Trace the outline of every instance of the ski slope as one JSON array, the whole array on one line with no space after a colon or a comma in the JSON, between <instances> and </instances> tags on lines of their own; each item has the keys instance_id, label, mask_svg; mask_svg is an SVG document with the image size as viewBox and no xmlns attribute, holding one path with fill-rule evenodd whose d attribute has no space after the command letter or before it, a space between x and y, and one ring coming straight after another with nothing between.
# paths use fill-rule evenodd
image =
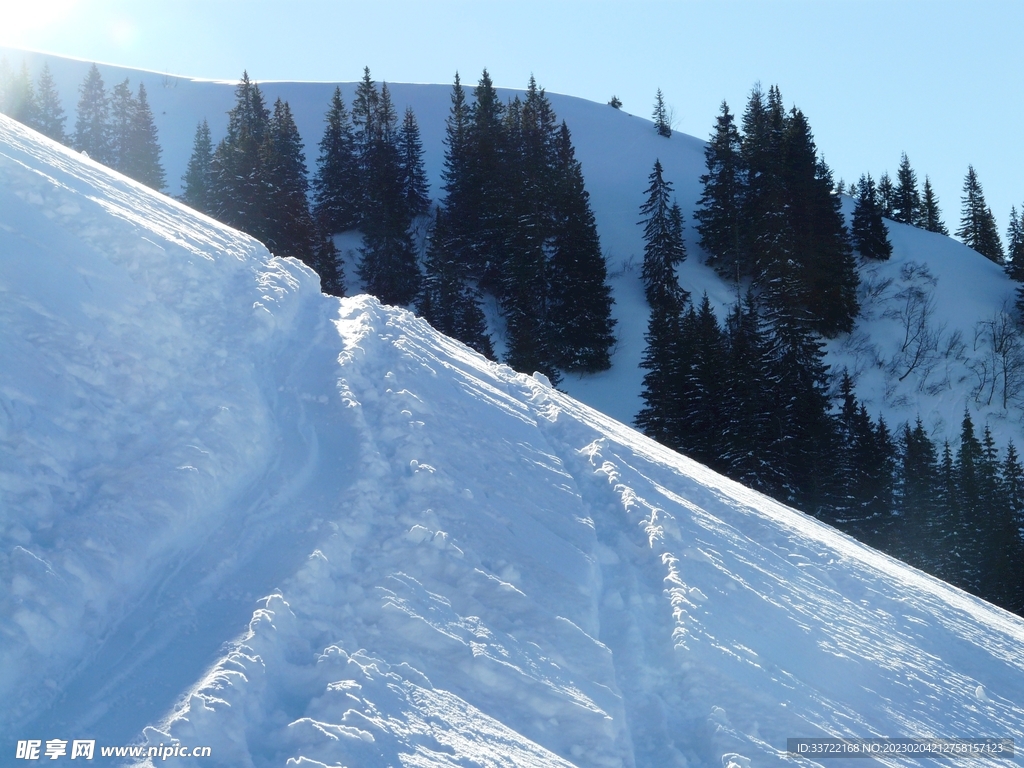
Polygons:
<instances>
[{"instance_id":1,"label":"ski slope","mask_svg":"<svg viewBox=\"0 0 1024 768\"><path fill-rule=\"evenodd\" d=\"M1007 403L991 390L992 350L985 329L1013 304L1015 285L991 262L955 240L888 221L894 256L884 264L861 263L863 312L853 332L828 343L828 361L836 374L846 368L855 379L856 392L874 418L884 415L892 431L920 416L934 441L949 439L956 446L964 408L969 408L978 431L988 425L1001 449L1009 439L1024 444L1024 375ZM569 125L586 180L610 274L618 341L612 356L613 369L596 375L566 375L560 387L575 397L625 423L631 423L641 406L642 358L648 314L640 280L643 246L638 213L655 159L660 159L690 226L701 191L699 177L704 171L704 141L678 132L668 139L657 136L651 122L604 105L565 95L549 94L554 110ZM100 70L108 88L128 77L133 89L145 84L159 132L170 192L177 193L190 155L196 124L207 118L215 143L223 136L234 99L234 83L209 81L100 64ZM431 195L440 198L444 126L450 107L451 84L388 84L398 112L412 106L421 129ZM323 131L323 118L336 83L259 82L269 105L278 97L289 101L305 145L308 166L313 169ZM686 234L689 259L679 268L680 284L698 300L706 291L722 321L739 291L705 266L692 225ZM91 63L44 54L0 48L15 69L25 60L35 77L46 61L52 71L72 128L80 85ZM908 373L905 361L920 350L906 350L905 295L920 289L929 308L922 363ZM360 240L356 232L337 238L345 259L350 295L360 293L355 268ZM951 230L956 228L959 200L941 200L942 213ZM479 72L462 72L463 83L470 97ZM355 83L340 83L347 105L353 102ZM845 198L845 214L852 216L852 200ZM820 147L829 157L843 148ZM744 104L731 104L733 112L742 114ZM713 127L714 115L706 115L707 131ZM494 326L501 347L501 319ZM863 169L877 178L884 169ZM354 63L353 78L359 77L361 64ZM517 92L500 88L503 99ZM502 83L502 72L490 73ZM258 81L262 73L249 72Z\"/></svg>"},{"instance_id":2,"label":"ski slope","mask_svg":"<svg viewBox=\"0 0 1024 768\"><path fill-rule=\"evenodd\" d=\"M786 755L787 737L1024 737L1024 621L911 569L678 455L535 378L486 361L411 315L364 296L338 300L320 295L315 275L295 260L273 257L258 243L0 117L0 757L9 765L19 739L95 739L98 745L206 745L211 766L741 766L814 763Z\"/></svg>"}]
</instances>

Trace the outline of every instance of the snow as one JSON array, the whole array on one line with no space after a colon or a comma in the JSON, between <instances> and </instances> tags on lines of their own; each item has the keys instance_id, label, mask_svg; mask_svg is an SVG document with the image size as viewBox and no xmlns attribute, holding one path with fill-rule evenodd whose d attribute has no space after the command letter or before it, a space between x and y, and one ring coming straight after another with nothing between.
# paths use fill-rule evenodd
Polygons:
<instances>
[{"instance_id":1,"label":"snow","mask_svg":"<svg viewBox=\"0 0 1024 768\"><path fill-rule=\"evenodd\" d=\"M210 766L660 766L814 764L785 754L787 737L1024 737L1024 621L910 568L666 449L534 377L486 361L410 314L363 296L339 300L320 295L314 274L296 261L272 257L260 244L0 117L0 702L0 748L8 761L18 739L95 738L98 744L207 745Z\"/></svg>"}]
</instances>

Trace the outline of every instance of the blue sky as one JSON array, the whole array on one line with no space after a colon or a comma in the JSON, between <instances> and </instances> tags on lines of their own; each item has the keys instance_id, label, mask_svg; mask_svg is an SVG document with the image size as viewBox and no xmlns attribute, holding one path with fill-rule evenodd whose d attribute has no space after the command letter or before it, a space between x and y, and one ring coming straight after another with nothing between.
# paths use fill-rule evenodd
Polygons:
<instances>
[{"instance_id":1,"label":"blue sky","mask_svg":"<svg viewBox=\"0 0 1024 768\"><path fill-rule=\"evenodd\" d=\"M974 164L1003 233L1011 205L1024 205L1024 154L1020 147L1020 127L1024 122L1024 54L1024 2L946 2L935 0L645 2L557 1L396 2L168 0L162 4L120 0L0 0L0 43L86 59L207 78L235 79L245 68L256 80L355 80L367 64L376 79L397 82L450 82L456 69L472 84L486 65L498 85L523 88L531 72L547 90L603 101L618 94L628 112L648 117L658 87L673 110L677 129L706 139L723 98L739 113L754 82L780 85L786 104L802 108L836 177L851 180L865 172L894 174L904 150L921 179L930 175L950 229L958 224L962 183L968 164Z\"/></svg>"}]
</instances>

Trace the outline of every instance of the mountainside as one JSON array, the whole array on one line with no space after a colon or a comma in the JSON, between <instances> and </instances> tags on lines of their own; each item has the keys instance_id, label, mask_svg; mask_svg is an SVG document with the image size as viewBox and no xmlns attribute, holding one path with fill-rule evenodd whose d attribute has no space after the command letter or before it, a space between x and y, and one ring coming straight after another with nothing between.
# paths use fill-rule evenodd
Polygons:
<instances>
[{"instance_id":1,"label":"mountainside","mask_svg":"<svg viewBox=\"0 0 1024 768\"><path fill-rule=\"evenodd\" d=\"M321 295L310 270L0 116L0 579L0 746L9 761L18 740L95 739L98 747L123 744L211 746L214 766L335 765L738 766L785 763L788 736L1023 737L1024 621L854 542L817 522L711 472L533 378L486 361L406 312L363 297L338 300Z\"/></svg>"},{"instance_id":2,"label":"mountainside","mask_svg":"<svg viewBox=\"0 0 1024 768\"><path fill-rule=\"evenodd\" d=\"M863 311L854 331L829 342L829 362L836 373L846 367L855 378L857 398L865 403L873 417L883 414L893 429L920 416L934 440L955 439L965 407L970 409L979 428L987 424L1000 447L1009 439L1024 444L1024 378L1015 367L1006 386L998 371L1003 361L994 328L1007 319L1000 311L1012 309L1014 285L996 265L953 239L887 221L894 252L890 262L861 265ZM640 408L641 371L638 367L643 349L648 311L640 285L641 229L636 223L653 160L660 159L690 225L700 190L699 176L704 172L704 141L677 132L667 139L658 136L650 122L603 105L563 95L550 94L555 113L569 124L591 197L614 291L617 343L611 371L595 375L566 377L561 387L567 392L620 421L630 424ZM170 193L176 193L190 153L196 124L206 117L215 143L222 137L234 95L234 83L202 81L104 65L99 67L108 88L126 78L147 88L159 130ZM444 126L450 104L450 85L388 84L398 112L411 105L421 128L431 195L439 198ZM334 83L262 83L269 104L279 97L289 101L306 148L307 165L313 168ZM686 234L689 258L679 270L680 284L697 299L707 291L722 321L738 290L706 267L692 227ZM78 88L91 64L47 55L0 49L15 67L24 59L35 73L48 61L73 125ZM346 258L350 294L360 292L354 269L359 238L348 234L336 239ZM942 200L946 223L954 230L960 201ZM344 100L352 104L355 83L341 84ZM463 73L469 91L478 73ZM852 200L844 199L847 219L852 215ZM715 116L706 116L709 133ZM515 92L502 89L503 99Z\"/></svg>"}]
</instances>

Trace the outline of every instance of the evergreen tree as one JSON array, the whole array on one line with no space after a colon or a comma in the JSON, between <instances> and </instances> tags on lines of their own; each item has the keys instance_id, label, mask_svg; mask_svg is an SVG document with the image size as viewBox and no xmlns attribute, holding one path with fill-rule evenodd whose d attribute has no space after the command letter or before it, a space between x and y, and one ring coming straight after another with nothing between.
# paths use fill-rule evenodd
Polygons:
<instances>
[{"instance_id":1,"label":"evergreen tree","mask_svg":"<svg viewBox=\"0 0 1024 768\"><path fill-rule=\"evenodd\" d=\"M969 166L963 188L961 225L955 234L968 246L1000 265L1004 260L1003 250L991 209L987 207L981 185L973 166Z\"/></svg>"},{"instance_id":2,"label":"evergreen tree","mask_svg":"<svg viewBox=\"0 0 1024 768\"><path fill-rule=\"evenodd\" d=\"M360 217L361 195L358 163L351 121L342 98L340 88L336 88L325 116L326 127L319 145L320 152L317 161L317 169L313 179L313 213L323 232L330 234L339 233L357 226Z\"/></svg>"},{"instance_id":3,"label":"evergreen tree","mask_svg":"<svg viewBox=\"0 0 1024 768\"><path fill-rule=\"evenodd\" d=\"M131 155L133 147L133 132L136 108L135 100L130 88L128 78L117 84L112 89L110 101L110 116L109 123L112 167L116 170L127 175L127 170L131 162Z\"/></svg>"},{"instance_id":4,"label":"evergreen tree","mask_svg":"<svg viewBox=\"0 0 1024 768\"><path fill-rule=\"evenodd\" d=\"M158 140L156 127L144 85L140 83L134 103L134 114L131 133L131 148L129 162L124 172L138 181L156 190L162 190L166 183L166 176L160 159L161 151Z\"/></svg>"},{"instance_id":5,"label":"evergreen tree","mask_svg":"<svg viewBox=\"0 0 1024 768\"><path fill-rule=\"evenodd\" d=\"M357 86L352 111L352 119L356 148L356 154L362 166L365 162L367 153L376 129L374 122L378 109L379 94L368 67L364 67L363 78Z\"/></svg>"},{"instance_id":6,"label":"evergreen tree","mask_svg":"<svg viewBox=\"0 0 1024 768\"><path fill-rule=\"evenodd\" d=\"M654 110L652 116L658 135L667 138L672 136L672 130L662 92L659 87L656 94L656 98Z\"/></svg>"},{"instance_id":7,"label":"evergreen tree","mask_svg":"<svg viewBox=\"0 0 1024 768\"><path fill-rule=\"evenodd\" d=\"M961 513L959 502L959 490L957 480L957 472L950 445L947 439L944 443L939 465L936 505L939 532L938 549L934 562L934 573L944 580L957 583L961 573L963 558L963 542L960 529Z\"/></svg>"},{"instance_id":8,"label":"evergreen tree","mask_svg":"<svg viewBox=\"0 0 1024 768\"><path fill-rule=\"evenodd\" d=\"M66 145L68 141L65 128L66 118L49 66L45 62L39 76L36 97L37 106L35 128L40 132L52 139Z\"/></svg>"},{"instance_id":9,"label":"evergreen tree","mask_svg":"<svg viewBox=\"0 0 1024 768\"><path fill-rule=\"evenodd\" d=\"M473 277L481 280L481 286L501 296L500 272L509 246L508 237L514 215L510 208L510 173L522 170L515 167L515 152L509 150L504 107L501 103L486 68L474 90L474 103L471 109L466 141L465 190L470 191L470 198L460 213L465 216L467 255Z\"/></svg>"},{"instance_id":10,"label":"evergreen tree","mask_svg":"<svg viewBox=\"0 0 1024 768\"><path fill-rule=\"evenodd\" d=\"M613 95L608 103L608 105L616 109L621 109L622 105L622 101L615 95Z\"/></svg>"},{"instance_id":11,"label":"evergreen tree","mask_svg":"<svg viewBox=\"0 0 1024 768\"><path fill-rule=\"evenodd\" d=\"M984 460L982 443L977 438L969 412L965 409L964 417L962 421L960 443L955 462L955 473L957 514L953 521L952 529L957 539L957 545L953 553L957 560L955 564L955 577L951 580L960 587L977 594L982 585L979 566L982 558L981 543L984 536L984 481L986 473L982 465Z\"/></svg>"},{"instance_id":12,"label":"evergreen tree","mask_svg":"<svg viewBox=\"0 0 1024 768\"><path fill-rule=\"evenodd\" d=\"M302 143L289 104L277 98L266 129L265 139L260 149L262 176L263 196L267 203L263 227L265 244L276 255L297 257L313 268L318 244L317 231L309 211L307 171Z\"/></svg>"},{"instance_id":13,"label":"evergreen tree","mask_svg":"<svg viewBox=\"0 0 1024 768\"><path fill-rule=\"evenodd\" d=\"M265 141L270 117L258 84L250 80L246 71L236 88L236 104L230 111L226 135L218 145L213 157L213 189L214 215L220 221L261 239L266 236L267 201L264 196L265 187L261 150Z\"/></svg>"},{"instance_id":14,"label":"evergreen tree","mask_svg":"<svg viewBox=\"0 0 1024 768\"><path fill-rule=\"evenodd\" d=\"M940 568L943 541L942 520L939 516L938 500L940 495L939 468L935 447L925 431L919 416L912 430L908 423L901 434L897 481L900 524L894 548L894 554L912 565L934 573Z\"/></svg>"},{"instance_id":15,"label":"evergreen tree","mask_svg":"<svg viewBox=\"0 0 1024 768\"><path fill-rule=\"evenodd\" d=\"M678 386L682 361L688 359L687 351L683 347L682 317L684 296L681 291L668 291L657 301L651 304L651 312L645 337L646 345L639 366L647 371L643 378L641 396L644 404L635 420L636 426L647 436L670 448L676 449L680 447L678 440L679 407Z\"/></svg>"},{"instance_id":16,"label":"evergreen tree","mask_svg":"<svg viewBox=\"0 0 1024 768\"><path fill-rule=\"evenodd\" d=\"M742 210L745 179L741 159L741 142L733 115L729 112L728 105L723 101L714 133L705 148L705 160L707 173L701 176L703 191L695 215L701 246L708 254L708 262L724 277L738 281L742 267Z\"/></svg>"},{"instance_id":17,"label":"evergreen tree","mask_svg":"<svg viewBox=\"0 0 1024 768\"><path fill-rule=\"evenodd\" d=\"M926 176L923 189L921 221L920 226L929 231L945 235L949 234L948 230L942 221L939 206L928 176Z\"/></svg>"},{"instance_id":18,"label":"evergreen tree","mask_svg":"<svg viewBox=\"0 0 1024 768\"><path fill-rule=\"evenodd\" d=\"M493 345L487 330L485 317L480 305L480 294L467 280L465 263L459 259L451 241L451 235L445 210L439 207L435 215L435 221L430 234L425 261L425 274L417 304L417 311L437 330L461 341L490 359L494 359Z\"/></svg>"},{"instance_id":19,"label":"evergreen tree","mask_svg":"<svg viewBox=\"0 0 1024 768\"><path fill-rule=\"evenodd\" d=\"M921 221L921 201L917 186L917 177L910 165L907 155L903 152L897 176L897 184L894 197L894 220L901 223L919 226Z\"/></svg>"},{"instance_id":20,"label":"evergreen tree","mask_svg":"<svg viewBox=\"0 0 1024 768\"><path fill-rule=\"evenodd\" d=\"M880 208L882 216L891 220L895 219L896 193L895 188L887 172L882 175L879 181L877 189Z\"/></svg>"},{"instance_id":21,"label":"evergreen tree","mask_svg":"<svg viewBox=\"0 0 1024 768\"><path fill-rule=\"evenodd\" d=\"M1007 257L1005 267L1007 273L1010 278L1018 282L1024 283L1024 205L1021 211L1019 218L1015 207L1011 207L1010 220L1006 234L1007 240Z\"/></svg>"},{"instance_id":22,"label":"evergreen tree","mask_svg":"<svg viewBox=\"0 0 1024 768\"><path fill-rule=\"evenodd\" d=\"M607 281L606 263L601 251L594 215L591 209L580 162L576 159L568 127L563 121L556 142L553 181L554 206L550 257L548 321L555 339L555 364L565 371L595 372L608 369L611 364L609 351L614 342L613 328L616 322L611 317L612 297Z\"/></svg>"},{"instance_id":23,"label":"evergreen tree","mask_svg":"<svg viewBox=\"0 0 1024 768\"><path fill-rule=\"evenodd\" d=\"M656 161L649 177L650 185L645 193L646 199L640 210L641 217L640 224L644 225L644 258L642 273L647 300L651 307L669 297L676 306L681 306L687 297L679 286L675 273L675 267L686 259L686 252L682 234L682 214L677 204L668 202L673 189L671 182L665 181L660 159Z\"/></svg>"},{"instance_id":24,"label":"evergreen tree","mask_svg":"<svg viewBox=\"0 0 1024 768\"><path fill-rule=\"evenodd\" d=\"M675 418L672 440L680 451L705 464L719 470L724 468L727 449L721 433L724 389L722 375L727 359L725 339L706 293L698 310L691 305L682 322L683 348L688 354L677 362L678 370L674 384Z\"/></svg>"},{"instance_id":25,"label":"evergreen tree","mask_svg":"<svg viewBox=\"0 0 1024 768\"><path fill-rule=\"evenodd\" d=\"M423 162L423 152L418 125L414 114L411 108L407 108L398 136L398 141L401 164L403 192L410 217L425 215L429 211L430 203L427 180Z\"/></svg>"},{"instance_id":26,"label":"evergreen tree","mask_svg":"<svg viewBox=\"0 0 1024 768\"><path fill-rule=\"evenodd\" d=\"M93 63L80 89L80 98L78 105L74 143L74 148L79 151L86 152L92 159L105 164L111 164L114 159L111 142L109 119L109 103L102 78L96 65Z\"/></svg>"},{"instance_id":27,"label":"evergreen tree","mask_svg":"<svg viewBox=\"0 0 1024 768\"><path fill-rule=\"evenodd\" d=\"M28 126L38 130L38 104L30 73L27 64L23 61L20 69L16 75L7 68L4 77L3 97L0 111L12 118Z\"/></svg>"},{"instance_id":28,"label":"evergreen tree","mask_svg":"<svg viewBox=\"0 0 1024 768\"><path fill-rule=\"evenodd\" d=\"M892 246L888 238L887 229L882 219L881 208L875 186L870 174L861 177L857 185L857 193L852 225L852 237L854 245L863 257L878 260L888 260L892 252Z\"/></svg>"},{"instance_id":29,"label":"evergreen tree","mask_svg":"<svg viewBox=\"0 0 1024 768\"><path fill-rule=\"evenodd\" d=\"M366 291L376 296L385 304L407 305L412 302L419 292L421 277L409 229L410 217L404 194L403 175L398 144L397 116L385 82L377 98L375 111L362 124L369 127L369 134L364 136L364 197L366 206L362 225L364 240L358 272Z\"/></svg>"},{"instance_id":30,"label":"evergreen tree","mask_svg":"<svg viewBox=\"0 0 1024 768\"><path fill-rule=\"evenodd\" d=\"M785 123L783 139L783 180L792 255L797 265L803 308L807 311L810 328L828 337L852 330L854 319L859 311L857 292L859 280L839 197L832 194L833 180L831 173L823 159L819 159L808 122L801 111L794 107Z\"/></svg>"},{"instance_id":31,"label":"evergreen tree","mask_svg":"<svg viewBox=\"0 0 1024 768\"><path fill-rule=\"evenodd\" d=\"M210 130L205 118L197 127L194 140L192 153L189 160L186 172L182 179L184 186L181 201L204 214L212 215L215 209L213 197L213 149Z\"/></svg>"}]
</instances>

